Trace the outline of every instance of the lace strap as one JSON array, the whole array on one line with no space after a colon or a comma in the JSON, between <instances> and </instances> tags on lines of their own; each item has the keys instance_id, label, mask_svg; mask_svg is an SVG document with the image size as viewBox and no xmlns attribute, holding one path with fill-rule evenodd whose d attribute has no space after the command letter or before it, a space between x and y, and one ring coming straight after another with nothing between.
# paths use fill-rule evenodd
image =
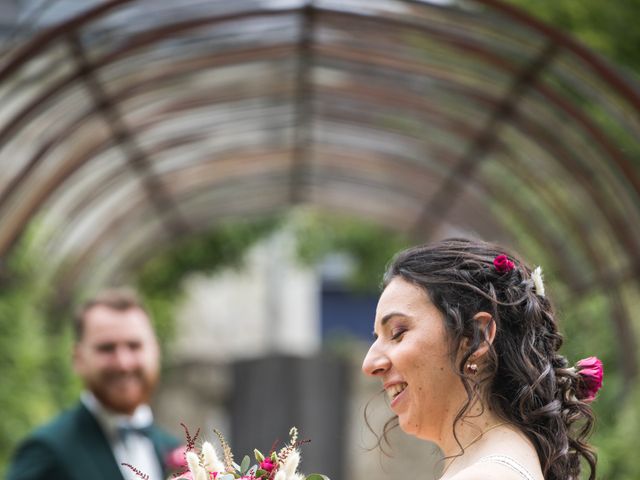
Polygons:
<instances>
[{"instance_id":1,"label":"lace strap","mask_svg":"<svg viewBox=\"0 0 640 480\"><path fill-rule=\"evenodd\" d=\"M508 467L520 474L524 479L529 480L535 480L534 476L522 465L517 461L511 457L503 455L492 455L481 458L478 463L497 463Z\"/></svg>"}]
</instances>

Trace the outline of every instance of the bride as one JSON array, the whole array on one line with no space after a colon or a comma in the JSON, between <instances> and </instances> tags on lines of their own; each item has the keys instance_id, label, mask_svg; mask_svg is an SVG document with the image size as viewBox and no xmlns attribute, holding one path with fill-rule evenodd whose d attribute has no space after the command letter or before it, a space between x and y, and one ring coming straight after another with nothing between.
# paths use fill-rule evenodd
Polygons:
<instances>
[{"instance_id":1,"label":"bride","mask_svg":"<svg viewBox=\"0 0 640 480\"><path fill-rule=\"evenodd\" d=\"M594 356L579 362L572 368L558 350L562 343L550 302L546 297L540 269L531 270L513 255L505 255L503 248L487 243L452 238L437 244L411 248L398 254L386 272L374 324L374 340L364 360L362 371L380 380L403 431L418 438L435 442L445 454L441 479L454 480L578 480L582 458L590 468L589 480L595 480L596 456L586 441L594 420L589 403L602 383L602 364Z\"/></svg>"}]
</instances>

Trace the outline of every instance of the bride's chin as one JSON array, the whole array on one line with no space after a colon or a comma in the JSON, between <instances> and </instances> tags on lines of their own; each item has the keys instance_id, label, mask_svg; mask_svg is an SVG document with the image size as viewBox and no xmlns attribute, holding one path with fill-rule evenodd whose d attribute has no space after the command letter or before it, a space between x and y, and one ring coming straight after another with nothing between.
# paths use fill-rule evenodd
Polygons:
<instances>
[{"instance_id":1,"label":"bride's chin","mask_svg":"<svg viewBox=\"0 0 640 480\"><path fill-rule=\"evenodd\" d=\"M414 437L419 439L436 443L436 436L431 434L428 430L425 430L424 426L419 423L415 422L411 422L410 420L399 417L399 425L402 431L406 434Z\"/></svg>"},{"instance_id":2,"label":"bride's chin","mask_svg":"<svg viewBox=\"0 0 640 480\"><path fill-rule=\"evenodd\" d=\"M419 430L419 425L414 422L412 422L408 419L406 415L400 415L398 419L401 430L405 433L409 435L416 436Z\"/></svg>"}]
</instances>

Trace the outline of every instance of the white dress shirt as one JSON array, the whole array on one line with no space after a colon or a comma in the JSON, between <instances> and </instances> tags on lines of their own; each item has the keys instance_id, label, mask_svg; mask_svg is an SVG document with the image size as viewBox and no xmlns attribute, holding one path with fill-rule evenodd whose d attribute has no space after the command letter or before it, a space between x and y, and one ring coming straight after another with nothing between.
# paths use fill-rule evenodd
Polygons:
<instances>
[{"instance_id":1,"label":"white dress shirt","mask_svg":"<svg viewBox=\"0 0 640 480\"><path fill-rule=\"evenodd\" d=\"M149 405L140 405L131 416L113 412L107 409L91 392L86 391L81 394L81 401L94 416L103 430L110 444L115 457L125 479L130 480L139 480L135 473L122 463L128 463L144 474L148 474L150 479L159 480L163 478L162 465L159 464L156 452L152 442L148 437L140 433L132 432L123 436L121 432L121 428L131 427L136 428L150 427L153 422L153 415Z\"/></svg>"}]
</instances>

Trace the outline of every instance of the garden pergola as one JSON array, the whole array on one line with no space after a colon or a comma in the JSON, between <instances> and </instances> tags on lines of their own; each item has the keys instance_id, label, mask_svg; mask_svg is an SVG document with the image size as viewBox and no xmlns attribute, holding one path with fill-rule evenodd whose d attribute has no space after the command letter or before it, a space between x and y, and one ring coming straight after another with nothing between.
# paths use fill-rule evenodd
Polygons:
<instances>
[{"instance_id":1,"label":"garden pergola","mask_svg":"<svg viewBox=\"0 0 640 480\"><path fill-rule=\"evenodd\" d=\"M206 231L227 218L260 216L302 205L364 217L424 240L454 231L471 232L489 238L504 238L530 257L544 257L547 270L567 288L565 301L579 302L590 296L604 297L620 348L620 367L629 385L637 373L634 323L640 321L637 313L640 266L640 93L633 81L568 36L497 0L437 1L383 0L160 1L113 0L84 6L68 15L46 16L11 33L0 60L0 255L5 259L30 225L37 224L36 235L50 257L46 269L65 292L90 282L107 282L117 273L135 268L177 238Z\"/></svg>"}]
</instances>

